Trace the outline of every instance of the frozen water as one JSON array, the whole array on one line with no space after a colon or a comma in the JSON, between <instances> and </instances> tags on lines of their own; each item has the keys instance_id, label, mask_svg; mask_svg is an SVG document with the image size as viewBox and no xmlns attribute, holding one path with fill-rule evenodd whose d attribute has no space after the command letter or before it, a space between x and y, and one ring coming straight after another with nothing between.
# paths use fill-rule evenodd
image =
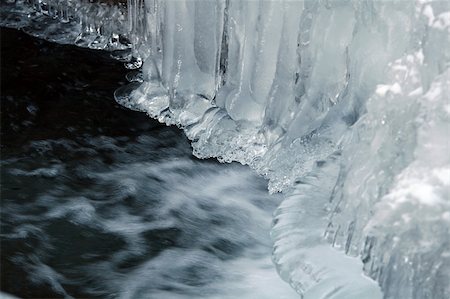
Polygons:
<instances>
[{"instance_id":1,"label":"frozen water","mask_svg":"<svg viewBox=\"0 0 450 299\"><path fill-rule=\"evenodd\" d=\"M51 0L47 1L37 0L15 0L11 1L4 1L2 4L0 25L15 28L19 28L32 35L50 40L56 42L66 44L74 44L85 47L97 49L116 50L125 50L129 48L131 44L127 35L128 31L128 27L124 25L127 21L124 5L118 5L110 6L105 3L81 0L80 1L66 0Z\"/></svg>"},{"instance_id":2,"label":"frozen water","mask_svg":"<svg viewBox=\"0 0 450 299\"><path fill-rule=\"evenodd\" d=\"M278 209L274 231L275 246L274 259L283 277L305 296L349 298L348 292L360 292L348 288L352 282L350 263L338 259L328 270L321 265L331 253L324 253L321 260L311 256L317 252L303 232L299 241L295 239L309 218L329 216L328 220L312 224L306 231L318 237L323 235L334 247L362 260L365 273L379 282L386 298L440 298L449 296L449 214L448 177L450 163L448 95L449 83L449 3L437 1L323 1L218 1L211 7L195 1L175 1L168 5L161 4L160 52L144 62L143 74L159 74L130 89L123 89L116 94L118 101L166 122L181 125L193 143L194 153L200 157L217 157L222 161L236 160L249 165L269 179L271 191L284 190L287 203ZM320 176L312 170L317 161L327 161L332 153L340 170L334 184L325 182L331 173ZM314 216L315 205L302 198L311 198L327 212ZM296 180L312 187L300 188L302 195L296 196ZM278 224L293 218L297 225L284 227ZM313 271L319 284L309 283L308 278ZM328 195L321 202L315 192ZM365 298L372 292L367 285ZM316 182L304 180L316 176ZM333 274L340 267L341 274ZM315 186L324 190L314 191Z\"/></svg>"},{"instance_id":3,"label":"frozen water","mask_svg":"<svg viewBox=\"0 0 450 299\"><path fill-rule=\"evenodd\" d=\"M450 298L450 201L449 197L450 155L449 135L450 125L449 91L450 83L450 5L448 1L353 1L349 0L323 1L190 1L134 0L127 3L128 37L132 44L132 67L143 63L140 75L130 76L134 82L116 91L116 100L127 107L145 112L164 123L180 125L191 140L195 155L202 158L215 157L224 162L237 161L250 166L269 180L269 191L283 191L286 202L277 209L273 231L275 243L274 260L283 278L304 296L348 298L345 292L365 292L349 288L359 269L378 282L385 298ZM336 262L321 272L323 260L314 256L319 247L331 255L336 254ZM361 268L350 266L355 261L331 250L343 252L362 261ZM321 217L308 231L302 226L308 218ZM315 247L308 247L310 240L306 233L313 235ZM372 293L372 286L360 284L367 293ZM322 235L334 249L322 245Z\"/></svg>"}]
</instances>

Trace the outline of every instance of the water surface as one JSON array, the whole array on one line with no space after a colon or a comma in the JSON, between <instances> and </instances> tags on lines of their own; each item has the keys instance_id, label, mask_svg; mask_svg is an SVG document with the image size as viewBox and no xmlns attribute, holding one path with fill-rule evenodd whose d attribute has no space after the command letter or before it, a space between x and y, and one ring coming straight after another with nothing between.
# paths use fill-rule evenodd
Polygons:
<instances>
[{"instance_id":1,"label":"water surface","mask_svg":"<svg viewBox=\"0 0 450 299\"><path fill-rule=\"evenodd\" d=\"M272 212L280 201L279 196L268 196L266 182L243 166L235 164L224 165L212 160L202 161L192 157L189 143L177 128L163 125L141 113L127 110L116 104L112 96L115 89L125 83L126 69L106 53L52 44L35 39L13 30L2 29L1 106L1 291L25 298L271 298L297 298L296 294L278 276L270 260L271 244L269 233Z\"/></svg>"}]
</instances>

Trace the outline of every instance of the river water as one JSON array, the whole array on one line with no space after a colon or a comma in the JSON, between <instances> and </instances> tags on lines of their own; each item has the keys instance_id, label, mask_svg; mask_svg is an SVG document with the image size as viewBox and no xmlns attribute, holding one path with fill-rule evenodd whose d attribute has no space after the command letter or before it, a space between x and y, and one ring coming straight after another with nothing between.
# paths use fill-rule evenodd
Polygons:
<instances>
[{"instance_id":1,"label":"river water","mask_svg":"<svg viewBox=\"0 0 450 299\"><path fill-rule=\"evenodd\" d=\"M47 43L14 30L2 29L1 104L1 292L24 298L239 298L278 299L299 297L278 276L271 260L272 245L269 234L273 211L281 200L280 196L268 194L266 182L241 164L221 164L213 160L199 160L192 156L189 143L179 129L163 125L141 113L128 110L116 104L113 98L113 91L125 83L126 69L106 53Z\"/></svg>"}]
</instances>

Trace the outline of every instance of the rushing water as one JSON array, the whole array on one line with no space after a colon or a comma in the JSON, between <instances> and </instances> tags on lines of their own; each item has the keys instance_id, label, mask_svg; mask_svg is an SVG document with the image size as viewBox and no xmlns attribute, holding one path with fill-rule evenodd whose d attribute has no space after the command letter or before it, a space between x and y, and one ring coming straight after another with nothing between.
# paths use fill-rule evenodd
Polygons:
<instances>
[{"instance_id":1,"label":"rushing water","mask_svg":"<svg viewBox=\"0 0 450 299\"><path fill-rule=\"evenodd\" d=\"M177 128L164 126L140 113L131 111L114 104L113 90L123 84L126 72L120 63L112 59L105 53L52 44L31 38L14 30L2 29L1 155L1 291L12 295L30 298L42 297L49 298L71 297L108 298L297 298L296 294L278 277L270 258L272 248L269 233L272 212L279 203L279 197L267 194L267 183L242 165L232 164L224 165L214 161L195 159L187 139Z\"/></svg>"}]
</instances>

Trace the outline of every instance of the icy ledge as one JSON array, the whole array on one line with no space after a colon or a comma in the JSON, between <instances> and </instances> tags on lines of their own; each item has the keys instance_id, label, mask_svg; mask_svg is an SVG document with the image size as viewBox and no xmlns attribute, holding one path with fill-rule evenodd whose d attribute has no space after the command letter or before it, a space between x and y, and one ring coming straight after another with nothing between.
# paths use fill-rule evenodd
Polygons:
<instances>
[{"instance_id":1,"label":"icy ledge","mask_svg":"<svg viewBox=\"0 0 450 299\"><path fill-rule=\"evenodd\" d=\"M450 298L450 154L449 138L450 124L450 54L448 50L450 31L450 4L445 1L220 1L194 1L130 0L126 6L127 22L122 24L132 45L133 56L145 60L141 71L128 74L131 84L116 91L116 100L124 106L145 112L163 122L181 126L192 141L194 154L201 158L215 157L224 162L237 161L250 166L269 179L271 191L284 191L285 200L274 214L274 260L282 277L306 298L376 298L381 296L378 289L362 275L362 271L380 283L384 298Z\"/></svg>"},{"instance_id":2,"label":"icy ledge","mask_svg":"<svg viewBox=\"0 0 450 299\"><path fill-rule=\"evenodd\" d=\"M339 155L333 155L326 161L318 161L312 171L294 184L286 193L285 199L275 213L272 234L274 241L274 261L282 278L289 282L298 293L303 294L305 299L329 298L364 299L378 299L382 297L379 287L375 282L362 274L363 262L358 258L346 256L344 252L333 249L323 237L323 228L327 225L329 211L327 207L339 174Z\"/></svg>"},{"instance_id":3,"label":"icy ledge","mask_svg":"<svg viewBox=\"0 0 450 299\"><path fill-rule=\"evenodd\" d=\"M275 214L273 232L275 262L281 275L305 298L445 298L450 296L450 217L449 187L450 183L449 130L449 54L445 45L449 44L450 9L445 2L414 1L331 1L315 2L217 1L210 7L198 6L196 2L183 1L159 6L161 40L155 37L153 55L145 62L140 76L134 76L136 82L117 91L116 100L130 108L143 111L163 122L180 125L192 141L194 152L198 157L216 157L223 161L237 161L247 164L269 179L271 191L284 190L285 200ZM383 294L361 274L361 269L380 284ZM326 240L336 248L327 247Z\"/></svg>"},{"instance_id":4,"label":"icy ledge","mask_svg":"<svg viewBox=\"0 0 450 299\"><path fill-rule=\"evenodd\" d=\"M46 0L2 0L0 12L0 26L19 29L31 35L54 42L62 44L70 44L93 49L110 51L114 57L125 62L128 69L136 69L142 65L142 61L147 55L145 49L138 52L138 44L146 42L148 35L142 26L143 22L130 5L126 6L126 0Z\"/></svg>"},{"instance_id":5,"label":"icy ledge","mask_svg":"<svg viewBox=\"0 0 450 299\"><path fill-rule=\"evenodd\" d=\"M2 2L1 17L0 25L8 27L18 28L32 35L55 42L66 44L75 44L80 46L98 49L125 49L130 47L131 45L126 36L129 29L123 26L127 18L126 11L123 5L116 5L112 6L105 3L82 0L78 1L70 0L50 0L46 1L38 0L7 0Z\"/></svg>"}]
</instances>

